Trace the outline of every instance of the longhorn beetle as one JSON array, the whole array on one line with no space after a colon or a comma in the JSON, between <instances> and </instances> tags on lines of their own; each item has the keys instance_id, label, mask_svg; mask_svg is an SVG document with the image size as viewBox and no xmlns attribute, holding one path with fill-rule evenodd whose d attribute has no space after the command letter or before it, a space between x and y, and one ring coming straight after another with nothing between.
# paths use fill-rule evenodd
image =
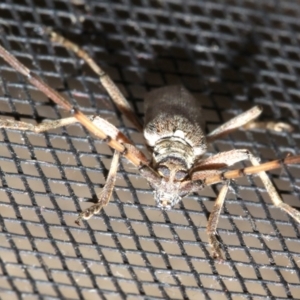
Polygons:
<instances>
[{"instance_id":1,"label":"longhorn beetle","mask_svg":"<svg viewBox=\"0 0 300 300\"><path fill-rule=\"evenodd\" d=\"M254 121L262 112L261 107L256 106L230 120L205 136L200 126L201 118L201 107L195 98L182 86L169 86L157 89L149 93L145 99L145 123L143 127L123 95L110 78L83 49L48 28L41 28L42 33L48 34L53 42L58 43L76 54L88 64L99 77L100 81L118 108L135 126L138 130L143 131L146 142L152 152L151 161L139 150L115 126L98 116L86 116L80 110L73 106L60 94L50 87L6 50L0 46L0 54L3 59L48 97L71 113L72 117L34 125L22 122L9 120L0 120L0 127L40 132L79 122L115 150L111 166L106 183L97 203L81 213L76 221L77 225L81 219L88 219L109 203L116 179L119 158L120 154L125 157L138 168L141 174L148 182L154 191L154 196L157 206L165 210L170 209L187 195L219 182L224 183L214 205L213 210L208 221L207 231L212 251L212 256L217 259L222 259L221 249L216 234L218 220L229 186L229 180L252 174L258 174L264 185L274 205L280 208L300 223L300 212L283 202L265 171L280 167L283 164L292 164L300 162L300 156L289 156L284 159L261 164L258 159L247 149L238 149L222 152L207 158L203 158L209 143L241 127L250 128L260 127L280 131L293 129L287 123L259 122ZM243 160L249 160L253 166L245 168L228 171L227 168Z\"/></svg>"}]
</instances>

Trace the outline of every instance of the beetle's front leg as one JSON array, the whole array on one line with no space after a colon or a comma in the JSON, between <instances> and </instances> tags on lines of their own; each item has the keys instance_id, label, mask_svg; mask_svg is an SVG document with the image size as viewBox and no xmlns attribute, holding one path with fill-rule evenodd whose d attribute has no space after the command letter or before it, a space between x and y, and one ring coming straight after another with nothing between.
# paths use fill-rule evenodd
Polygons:
<instances>
[{"instance_id":1,"label":"beetle's front leg","mask_svg":"<svg viewBox=\"0 0 300 300\"><path fill-rule=\"evenodd\" d=\"M212 248L212 257L219 260L223 260L223 258L221 252L220 244L216 236L218 223L220 214L229 188L229 182L227 182L221 189L216 200L212 211L209 218L207 227L207 231L209 243Z\"/></svg>"},{"instance_id":2,"label":"beetle's front leg","mask_svg":"<svg viewBox=\"0 0 300 300\"><path fill-rule=\"evenodd\" d=\"M119 163L120 153L116 151L114 151L114 153L112 161L107 179L102 191L99 197L98 202L80 213L76 221L74 222L78 225L80 225L80 220L84 219L85 220L89 219L90 218L94 215L100 212L101 209L109 203L115 185L117 173L117 171Z\"/></svg>"}]
</instances>

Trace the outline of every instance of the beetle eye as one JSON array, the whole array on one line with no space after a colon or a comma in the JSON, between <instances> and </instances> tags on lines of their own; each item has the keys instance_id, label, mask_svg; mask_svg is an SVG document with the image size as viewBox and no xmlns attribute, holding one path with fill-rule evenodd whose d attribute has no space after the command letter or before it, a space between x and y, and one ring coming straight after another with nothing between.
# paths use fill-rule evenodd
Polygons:
<instances>
[{"instance_id":1,"label":"beetle eye","mask_svg":"<svg viewBox=\"0 0 300 300\"><path fill-rule=\"evenodd\" d=\"M158 169L158 173L163 177L168 178L170 176L170 172L169 168L168 168L164 166L160 166Z\"/></svg>"},{"instance_id":2,"label":"beetle eye","mask_svg":"<svg viewBox=\"0 0 300 300\"><path fill-rule=\"evenodd\" d=\"M183 180L187 175L187 172L182 170L178 171L175 175L175 179L179 181Z\"/></svg>"}]
</instances>

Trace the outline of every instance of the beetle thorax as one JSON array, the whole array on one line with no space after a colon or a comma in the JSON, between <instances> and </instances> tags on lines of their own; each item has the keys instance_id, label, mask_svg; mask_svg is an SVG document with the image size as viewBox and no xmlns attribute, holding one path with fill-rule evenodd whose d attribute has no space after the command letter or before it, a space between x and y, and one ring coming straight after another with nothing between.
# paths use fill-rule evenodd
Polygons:
<instances>
[{"instance_id":1,"label":"beetle thorax","mask_svg":"<svg viewBox=\"0 0 300 300\"><path fill-rule=\"evenodd\" d=\"M152 155L154 169L160 165L168 164L168 160L172 164L179 164L183 169L188 170L190 169L194 162L195 158L194 152L192 147L183 139L177 136L169 136L171 137L166 137L158 141L155 145L153 149L153 157Z\"/></svg>"}]
</instances>

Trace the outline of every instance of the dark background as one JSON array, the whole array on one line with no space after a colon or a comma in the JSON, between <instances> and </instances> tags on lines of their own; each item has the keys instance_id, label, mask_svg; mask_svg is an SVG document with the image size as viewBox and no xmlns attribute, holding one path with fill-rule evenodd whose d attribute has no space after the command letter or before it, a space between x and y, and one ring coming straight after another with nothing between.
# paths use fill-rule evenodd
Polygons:
<instances>
[{"instance_id":1,"label":"dark background","mask_svg":"<svg viewBox=\"0 0 300 300\"><path fill-rule=\"evenodd\" d=\"M240 179L228 197L219 222L218 231L226 259L222 265L211 259L206 234L206 224L220 186L208 188L200 193L192 195L167 213L156 208L151 190L132 165L123 158L118 174L117 184L111 203L99 214L79 227L74 224L78 212L90 205L87 201L96 197L101 191L111 160L112 150L78 125L41 134L0 129L0 299L7 299L227 299L300 299L300 243L299 224L273 206L258 177ZM202 103L206 132L258 103L265 109L261 119L290 122L296 130L292 133L276 133L259 130L250 132L240 131L218 141L209 147L208 155L235 148L247 148L264 161L285 157L288 153L299 154L300 72L300 5L299 1L153 1L13 0L3 0L0 4L0 32L1 44L15 55L26 65L88 114L99 114L117 126L143 150L143 137L117 111L93 72L71 53L35 32L39 25L51 26L60 33L84 47L111 76L133 106L139 117L143 118L143 95L151 89L169 84L180 83L189 89ZM1 60L0 67L0 116L35 123L47 118L56 119L67 115ZM299 208L299 165L269 172L285 203Z\"/></svg>"}]
</instances>

